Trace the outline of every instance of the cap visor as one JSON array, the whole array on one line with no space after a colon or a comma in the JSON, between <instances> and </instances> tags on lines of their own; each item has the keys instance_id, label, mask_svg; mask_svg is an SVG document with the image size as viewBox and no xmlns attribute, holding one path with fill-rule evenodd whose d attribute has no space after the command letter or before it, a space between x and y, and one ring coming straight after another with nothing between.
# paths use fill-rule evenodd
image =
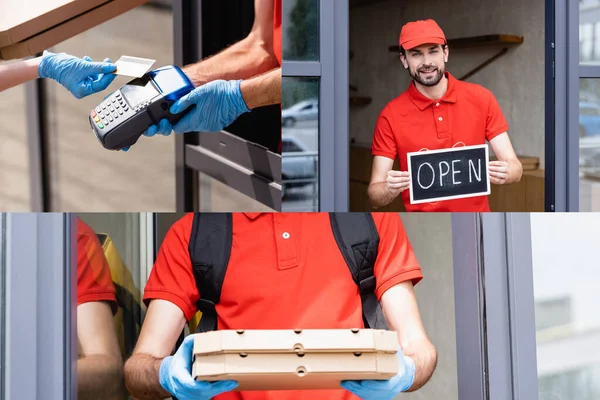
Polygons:
<instances>
[{"instance_id":1,"label":"cap visor","mask_svg":"<svg viewBox=\"0 0 600 400\"><path fill-rule=\"evenodd\" d=\"M409 40L401 44L401 45L405 50L409 50L422 45L427 44L438 44L442 45L446 43L446 42L443 38L437 37L422 37L424 38L412 39L414 40Z\"/></svg>"}]
</instances>

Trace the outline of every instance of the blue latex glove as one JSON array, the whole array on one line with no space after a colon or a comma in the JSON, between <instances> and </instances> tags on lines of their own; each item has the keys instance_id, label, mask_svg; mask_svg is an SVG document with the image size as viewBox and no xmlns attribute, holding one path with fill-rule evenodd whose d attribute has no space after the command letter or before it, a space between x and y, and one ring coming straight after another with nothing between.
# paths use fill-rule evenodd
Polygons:
<instances>
[{"instance_id":1,"label":"blue latex glove","mask_svg":"<svg viewBox=\"0 0 600 400\"><path fill-rule=\"evenodd\" d=\"M250 111L247 107L241 93L240 88L241 80L234 81L216 80L198 87L177 101L172 105L170 110L172 114L177 114L183 111L193 104L197 106L188 112L182 119L173 126L173 130L178 134L188 132L216 132L220 131L232 123L242 114Z\"/></svg>"},{"instance_id":2,"label":"blue latex glove","mask_svg":"<svg viewBox=\"0 0 600 400\"><path fill-rule=\"evenodd\" d=\"M174 103L169 110L174 115L182 112L195 103L195 108L188 110L183 118L173 127L167 119L161 120L158 125L151 125L143 135L150 137L160 134L166 136L170 135L172 130L178 134L188 132L218 132L231 124L242 114L250 111L247 107L240 90L241 80L233 81L215 80L198 87ZM127 151L129 147L121 149Z\"/></svg>"},{"instance_id":3,"label":"blue latex glove","mask_svg":"<svg viewBox=\"0 0 600 400\"><path fill-rule=\"evenodd\" d=\"M112 74L116 69L116 65L112 63L110 59L105 59L104 62L94 62L87 56L82 59L63 53L55 54L44 50L43 55L38 68L38 73L41 78L50 78L55 80L68 90L78 99L82 98L95 93L106 89L112 82L115 78L117 74Z\"/></svg>"},{"instance_id":4,"label":"blue latex glove","mask_svg":"<svg viewBox=\"0 0 600 400\"><path fill-rule=\"evenodd\" d=\"M235 389L238 385L237 381L226 380L213 383L205 381L197 381L193 379L191 375L192 357L192 352L195 335L188 335L185 339L175 355L167 357L162 361L159 371L159 381L162 387L173 396L177 397L180 400L208 400L222 393Z\"/></svg>"},{"instance_id":5,"label":"blue latex glove","mask_svg":"<svg viewBox=\"0 0 600 400\"><path fill-rule=\"evenodd\" d=\"M387 380L373 380L351 381L342 381L341 386L355 395L364 400L392 400L400 393L405 391L411 387L414 381L415 375L415 365L413 360L409 357L405 357L401 349L396 354L398 360L399 366L397 375Z\"/></svg>"}]
</instances>

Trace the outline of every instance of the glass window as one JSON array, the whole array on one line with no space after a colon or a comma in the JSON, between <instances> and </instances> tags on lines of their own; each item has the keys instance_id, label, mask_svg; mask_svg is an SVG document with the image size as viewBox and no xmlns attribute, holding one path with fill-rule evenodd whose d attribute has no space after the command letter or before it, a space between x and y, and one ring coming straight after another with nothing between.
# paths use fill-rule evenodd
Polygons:
<instances>
[{"instance_id":1,"label":"glass window","mask_svg":"<svg viewBox=\"0 0 600 400\"><path fill-rule=\"evenodd\" d=\"M314 61L319 60L319 0L287 0L282 2L282 35L283 57L286 61Z\"/></svg>"},{"instance_id":2,"label":"glass window","mask_svg":"<svg viewBox=\"0 0 600 400\"><path fill-rule=\"evenodd\" d=\"M282 77L282 84L282 211L319 211L318 187L319 183L319 78Z\"/></svg>"},{"instance_id":3,"label":"glass window","mask_svg":"<svg viewBox=\"0 0 600 400\"><path fill-rule=\"evenodd\" d=\"M132 78L124 76L118 76L107 90L78 100L58 84L49 81L48 105L50 121L50 160L52 172L52 203L56 211L140 211L175 210L175 189L174 134L167 136L143 137L127 152L105 150L92 133L87 117L89 112L113 91L128 83ZM55 46L52 50L56 52L64 52L80 57L87 55L94 60L102 60L107 57L114 61L125 55L147 58L156 60L153 69L173 63L173 21L171 8L142 5Z\"/></svg>"},{"instance_id":4,"label":"glass window","mask_svg":"<svg viewBox=\"0 0 600 400\"><path fill-rule=\"evenodd\" d=\"M588 400L600 398L600 353L594 350L600 342L600 323L598 283L600 279L597 244L600 233L600 214L555 213L545 214L531 214L532 249L536 314L536 324L539 400L571 399Z\"/></svg>"},{"instance_id":5,"label":"glass window","mask_svg":"<svg viewBox=\"0 0 600 400\"><path fill-rule=\"evenodd\" d=\"M600 211L600 79L594 78L581 78L579 88L579 154L580 200L579 211L586 212Z\"/></svg>"},{"instance_id":6,"label":"glass window","mask_svg":"<svg viewBox=\"0 0 600 400\"><path fill-rule=\"evenodd\" d=\"M587 64L597 64L600 60L600 15L598 12L600 3L596 0L581 0L579 3L579 37L580 63Z\"/></svg>"},{"instance_id":7,"label":"glass window","mask_svg":"<svg viewBox=\"0 0 600 400\"><path fill-rule=\"evenodd\" d=\"M88 255L93 255L94 246L101 246L99 255L86 258L78 253L78 262L78 305L77 309L78 323L77 329L79 348L79 364L85 356L85 347L101 327L91 331L88 325L79 323L79 321L89 321L102 316L101 309L92 303L100 300L112 302L115 307L113 317L104 315L105 323L109 328L103 335L114 334L116 346L103 348L105 354L115 354L120 356L123 362L130 356L136 343L146 311L142 297L148 274L154 260L149 249L153 249L153 225L146 223L149 219L147 214L133 213L82 213L78 215L78 250L86 249ZM79 392L89 394L91 398L109 398L106 392L99 393L114 384L110 373L105 373L106 380L104 389L95 386L79 387ZM123 390L118 397L109 397L115 399L124 400L132 398ZM111 299L107 293L112 285L116 297ZM92 233L98 239L95 243L84 235ZM79 372L79 382L91 382L82 378ZM82 247L80 242L87 240L88 246ZM89 277L93 274L94 278L85 279L81 277Z\"/></svg>"},{"instance_id":8,"label":"glass window","mask_svg":"<svg viewBox=\"0 0 600 400\"><path fill-rule=\"evenodd\" d=\"M0 209L14 211L30 211L30 172L28 148L28 137L25 86L21 85L4 91L0 93L0 133L0 175Z\"/></svg>"}]
</instances>

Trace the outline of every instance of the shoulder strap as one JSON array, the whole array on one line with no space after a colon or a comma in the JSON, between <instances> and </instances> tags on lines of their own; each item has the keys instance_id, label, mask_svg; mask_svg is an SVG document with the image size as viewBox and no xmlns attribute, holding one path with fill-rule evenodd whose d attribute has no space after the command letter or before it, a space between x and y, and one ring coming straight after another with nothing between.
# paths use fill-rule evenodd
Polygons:
<instances>
[{"instance_id":1,"label":"shoulder strap","mask_svg":"<svg viewBox=\"0 0 600 400\"><path fill-rule=\"evenodd\" d=\"M367 213L330 213L330 220L333 233L339 248L351 272L353 278L359 288L362 304L363 318L366 328L377 329L389 329L380 304L375 294L376 280L374 273L374 267L377 256L379 243L379 235L371 214Z\"/></svg>"},{"instance_id":2,"label":"shoulder strap","mask_svg":"<svg viewBox=\"0 0 600 400\"><path fill-rule=\"evenodd\" d=\"M212 331L217 329L217 316L215 306L220 300L221 291L231 251L232 237L232 213L195 213L188 250L190 255L194 277L200 294L200 298L197 303L197 309L203 313L196 332Z\"/></svg>"}]
</instances>

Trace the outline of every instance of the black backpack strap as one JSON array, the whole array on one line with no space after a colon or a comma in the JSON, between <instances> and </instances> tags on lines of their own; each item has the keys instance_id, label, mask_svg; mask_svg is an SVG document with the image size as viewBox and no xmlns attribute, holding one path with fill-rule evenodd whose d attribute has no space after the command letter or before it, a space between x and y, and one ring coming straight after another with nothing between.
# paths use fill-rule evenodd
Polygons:
<instances>
[{"instance_id":1,"label":"black backpack strap","mask_svg":"<svg viewBox=\"0 0 600 400\"><path fill-rule=\"evenodd\" d=\"M202 332L217 330L217 316L215 306L220 300L221 291L231 251L232 237L232 213L195 213L193 221L192 230L188 249L190 256L194 276L200 297L197 303L197 309L203 313L196 332Z\"/></svg>"},{"instance_id":2,"label":"black backpack strap","mask_svg":"<svg viewBox=\"0 0 600 400\"><path fill-rule=\"evenodd\" d=\"M365 323L365 328L378 329L389 329L379 302L375 294L376 280L374 273L374 267L378 252L379 240L379 235L371 213L329 213L332 230L339 248L351 272L353 278L359 288L362 305L363 319Z\"/></svg>"}]
</instances>

